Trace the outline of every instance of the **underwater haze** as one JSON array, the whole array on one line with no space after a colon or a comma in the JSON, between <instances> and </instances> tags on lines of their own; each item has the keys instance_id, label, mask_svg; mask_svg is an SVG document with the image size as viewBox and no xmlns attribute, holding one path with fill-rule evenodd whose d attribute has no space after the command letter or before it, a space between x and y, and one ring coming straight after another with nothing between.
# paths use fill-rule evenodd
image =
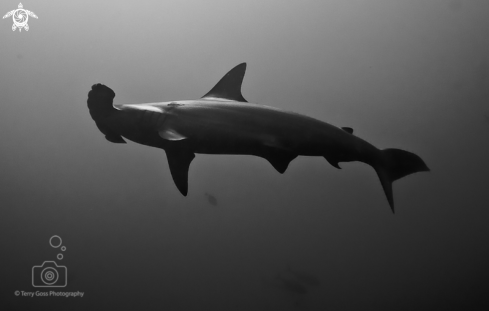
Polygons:
<instances>
[{"instance_id":1,"label":"underwater haze","mask_svg":"<svg viewBox=\"0 0 489 311\"><path fill-rule=\"evenodd\" d=\"M27 0L21 4L39 18L29 16L27 29L12 31L13 15L0 21L0 310L462 310L489 309L489 240L489 120L489 1L480 0L375 0L281 1L277 0L135 1ZM418 154L432 171L410 175L393 183L396 214L392 213L374 169L360 162L342 163L339 171L321 157L297 157L281 175L265 159L253 156L197 154L189 169L188 196L182 196L173 182L164 151L130 142L118 145L107 141L94 123L87 108L87 97L93 83L104 83L116 92L115 104L154 102L201 98L231 69L242 62L248 63L241 93L249 101L303 114L337 126L354 128L354 134L380 148L398 148ZM18 1L0 1L0 16L19 8ZM55 275L53 286L39 278Z\"/></svg>"}]
</instances>

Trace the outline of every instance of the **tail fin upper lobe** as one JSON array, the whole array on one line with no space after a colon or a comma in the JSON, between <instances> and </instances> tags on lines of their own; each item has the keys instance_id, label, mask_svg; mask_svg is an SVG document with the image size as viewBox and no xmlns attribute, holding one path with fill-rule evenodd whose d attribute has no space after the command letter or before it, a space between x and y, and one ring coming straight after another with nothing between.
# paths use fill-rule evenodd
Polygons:
<instances>
[{"instance_id":1,"label":"tail fin upper lobe","mask_svg":"<svg viewBox=\"0 0 489 311\"><path fill-rule=\"evenodd\" d=\"M374 166L383 188L392 211L394 212L394 205L392 187L392 182L408 175L418 172L429 171L428 167L420 157L413 153L398 149L385 149L381 151L382 156L382 160L379 165Z\"/></svg>"}]
</instances>

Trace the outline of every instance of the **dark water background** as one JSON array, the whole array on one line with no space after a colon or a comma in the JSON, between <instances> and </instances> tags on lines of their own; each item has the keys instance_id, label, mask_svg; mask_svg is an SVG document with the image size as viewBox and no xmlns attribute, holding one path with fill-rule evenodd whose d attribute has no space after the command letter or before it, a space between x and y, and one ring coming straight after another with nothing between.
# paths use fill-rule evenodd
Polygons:
<instances>
[{"instance_id":1,"label":"dark water background","mask_svg":"<svg viewBox=\"0 0 489 311\"><path fill-rule=\"evenodd\" d=\"M29 18L30 31L11 31L12 18L0 20L0 303L2 310L448 310L488 308L489 124L489 1L390 1L250 1L177 1L25 1L24 8L33 11L40 19ZM164 151L129 143L123 146L107 142L88 114L86 99L92 83L103 82L115 90L117 103L134 103L197 98L206 93L229 69L244 61L249 62L242 93L248 101L299 112L339 126L353 127L356 134L380 148L395 147L415 152L424 159L433 172L413 175L394 183L396 214L391 213L374 170L361 163L342 164L343 170L334 169L322 158L297 157L284 175L279 175L265 159L246 156L197 156L190 168L188 197L181 196L171 179ZM59 235L67 248L58 264L68 267L68 286L55 291L84 292L84 297L15 297L14 291L36 292L31 283L32 267L54 259L60 251L49 246L49 237ZM306 286L291 276L288 266L321 281L319 286ZM1 1L1 15L17 7L17 1ZM206 193L216 198L212 205Z\"/></svg>"}]
</instances>

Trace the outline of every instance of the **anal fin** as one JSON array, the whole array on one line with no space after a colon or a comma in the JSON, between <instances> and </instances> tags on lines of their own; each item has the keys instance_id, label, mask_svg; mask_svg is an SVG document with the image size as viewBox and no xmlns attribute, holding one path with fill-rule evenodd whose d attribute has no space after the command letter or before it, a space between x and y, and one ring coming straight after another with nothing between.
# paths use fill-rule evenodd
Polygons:
<instances>
[{"instance_id":1,"label":"anal fin","mask_svg":"<svg viewBox=\"0 0 489 311\"><path fill-rule=\"evenodd\" d=\"M178 189L182 194L182 195L186 196L188 192L188 172L191 161L195 158L195 154L189 150L176 148L169 148L165 149L168 161L171 174L174 182Z\"/></svg>"}]
</instances>

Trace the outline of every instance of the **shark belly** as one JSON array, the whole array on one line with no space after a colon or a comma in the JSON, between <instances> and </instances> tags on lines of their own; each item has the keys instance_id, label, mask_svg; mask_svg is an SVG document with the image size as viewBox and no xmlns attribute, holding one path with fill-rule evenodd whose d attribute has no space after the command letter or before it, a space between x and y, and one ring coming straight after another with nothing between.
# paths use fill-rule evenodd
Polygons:
<instances>
[{"instance_id":1,"label":"shark belly","mask_svg":"<svg viewBox=\"0 0 489 311\"><path fill-rule=\"evenodd\" d=\"M204 104L189 104L174 110L165 121L163 127L179 133L188 139L188 144L193 152L205 154L249 154L254 155L268 149L282 150L296 155L315 156L322 156L327 152L344 145L344 140L348 140L351 135L336 127L324 122L305 116L265 106L250 104L249 105L209 103Z\"/></svg>"},{"instance_id":2,"label":"shark belly","mask_svg":"<svg viewBox=\"0 0 489 311\"><path fill-rule=\"evenodd\" d=\"M120 113L108 118L105 122L105 126L109 128L111 132L115 133L133 142L153 147L164 149L167 144L168 143L158 135L157 129L164 119L164 116L160 113L144 111L126 111L122 110Z\"/></svg>"}]
</instances>

